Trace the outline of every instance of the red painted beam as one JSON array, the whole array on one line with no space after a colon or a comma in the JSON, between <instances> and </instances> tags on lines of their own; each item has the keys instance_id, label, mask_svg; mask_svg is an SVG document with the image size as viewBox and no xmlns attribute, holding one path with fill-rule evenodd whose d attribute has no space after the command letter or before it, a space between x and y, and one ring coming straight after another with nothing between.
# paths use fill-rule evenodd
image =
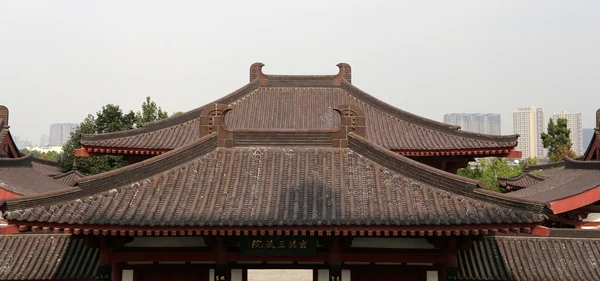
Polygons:
<instances>
[{"instance_id":1,"label":"red painted beam","mask_svg":"<svg viewBox=\"0 0 600 281\"><path fill-rule=\"evenodd\" d=\"M522 152L517 150L510 150L508 153L507 158L522 158Z\"/></svg>"},{"instance_id":2,"label":"red painted beam","mask_svg":"<svg viewBox=\"0 0 600 281\"><path fill-rule=\"evenodd\" d=\"M117 263L134 261L137 262L172 262L176 261L193 262L214 262L217 258L217 252L169 251L157 251L151 252L146 251L142 252L119 252L107 253L110 263ZM383 262L406 263L442 263L446 261L447 255L443 253L434 253L420 252L416 250L410 253L402 252L394 252L382 253L378 252L368 253L346 253L342 252L340 256L341 262ZM236 252L227 252L227 258L229 262L278 262L283 261L306 262L329 262L330 253L324 252L317 253L316 256L308 257L265 257L241 256Z\"/></svg>"},{"instance_id":3,"label":"red painted beam","mask_svg":"<svg viewBox=\"0 0 600 281\"><path fill-rule=\"evenodd\" d=\"M582 193L569 197L563 199L550 202L550 207L554 214L558 214L577 209L594 203L600 200L600 185Z\"/></svg>"},{"instance_id":4,"label":"red painted beam","mask_svg":"<svg viewBox=\"0 0 600 281\"><path fill-rule=\"evenodd\" d=\"M537 236L542 236L546 237L550 236L551 229L547 227L541 226L537 226L532 229L531 234Z\"/></svg>"},{"instance_id":5,"label":"red painted beam","mask_svg":"<svg viewBox=\"0 0 600 281\"><path fill-rule=\"evenodd\" d=\"M79 148L74 150L74 156L80 157L84 157L91 156L87 149L85 148Z\"/></svg>"}]
</instances>

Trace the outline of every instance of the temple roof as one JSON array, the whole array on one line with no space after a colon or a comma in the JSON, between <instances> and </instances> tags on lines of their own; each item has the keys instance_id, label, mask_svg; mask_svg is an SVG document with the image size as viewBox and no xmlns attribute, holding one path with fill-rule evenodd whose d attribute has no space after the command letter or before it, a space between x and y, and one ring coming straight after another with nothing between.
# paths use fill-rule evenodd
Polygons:
<instances>
[{"instance_id":1,"label":"temple roof","mask_svg":"<svg viewBox=\"0 0 600 281\"><path fill-rule=\"evenodd\" d=\"M600 238L597 231L574 230L565 236L555 237L513 236L503 236L487 237L479 241L475 241L472 249L459 251L458 256L459 280L491 280L524 281L539 280L552 281L575 280L600 280ZM584 234L594 238L575 237Z\"/></svg>"},{"instance_id":2,"label":"temple roof","mask_svg":"<svg viewBox=\"0 0 600 281\"><path fill-rule=\"evenodd\" d=\"M545 180L545 177L540 177L535 175L530 172L525 173L515 177L509 178L498 178L499 183L501 187L511 190L517 190L533 186L538 183Z\"/></svg>"},{"instance_id":3,"label":"temple roof","mask_svg":"<svg viewBox=\"0 0 600 281\"><path fill-rule=\"evenodd\" d=\"M517 144L517 135L501 136L477 134L459 130L456 126L445 124L415 115L392 106L369 95L351 84L350 65L339 63L340 73L336 75L306 76L267 75L261 72L262 64L258 63L251 66L251 82L231 94L219 99L214 102L229 105L233 110L227 117L226 124L233 129L291 129L300 130L329 129L339 126L340 118L331 110L343 104L349 104L361 107L365 111L367 126L366 137L377 144L405 155L497 155L509 153ZM155 122L133 130L95 135L82 134L81 143L90 152L149 154L148 150L160 153L194 141L198 139L199 114L204 107L199 107L188 112Z\"/></svg>"},{"instance_id":4,"label":"temple roof","mask_svg":"<svg viewBox=\"0 0 600 281\"><path fill-rule=\"evenodd\" d=\"M72 189L45 195L8 199L3 206L5 217L14 223L25 222L86 225L175 226L224 226L228 227L259 226L356 226L364 225L423 226L522 224L538 224L547 217L542 213L544 205L528 200L516 199L479 188L479 182L436 169L399 155L359 135L364 132L364 117L352 115L351 110L361 111L358 107L344 106L339 110L344 125L337 130L303 131L278 130L268 131L226 130L222 123L226 116L207 107L200 119L208 124L199 126L206 136L159 156L109 172L80 179ZM228 110L226 106L215 105L215 109Z\"/></svg>"},{"instance_id":5,"label":"temple roof","mask_svg":"<svg viewBox=\"0 0 600 281\"><path fill-rule=\"evenodd\" d=\"M549 202L554 213L559 213L578 205L582 207L600 200L596 195L589 194L586 192L592 192L600 187L600 161L590 161L574 160L569 158L565 158L563 167L554 168L550 179L541 182L533 186L507 194L513 197L540 201ZM569 208L560 207L554 203L564 199L572 198L576 198L580 195L582 200L577 200Z\"/></svg>"},{"instance_id":6,"label":"temple roof","mask_svg":"<svg viewBox=\"0 0 600 281\"><path fill-rule=\"evenodd\" d=\"M33 157L31 162L33 169L34 169L43 174L47 176L51 176L60 175L61 173L59 169L59 163L55 161L43 159L35 157Z\"/></svg>"},{"instance_id":7,"label":"temple roof","mask_svg":"<svg viewBox=\"0 0 600 281\"><path fill-rule=\"evenodd\" d=\"M22 195L30 195L54 191L69 188L69 186L57 181L42 173L35 166L36 160L32 155L29 155L18 158L0 158L0 188L15 194Z\"/></svg>"},{"instance_id":8,"label":"temple roof","mask_svg":"<svg viewBox=\"0 0 600 281\"><path fill-rule=\"evenodd\" d=\"M0 235L0 280L54 280L75 279L79 280L88 279L95 279L96 271L98 267L99 256L99 249L95 249L87 247L82 239L76 239L70 235L62 234L17 234L13 235Z\"/></svg>"},{"instance_id":9,"label":"temple roof","mask_svg":"<svg viewBox=\"0 0 600 281\"><path fill-rule=\"evenodd\" d=\"M526 165L524 168L524 173L518 176L509 178L498 178L499 183L501 187L511 190L518 190L530 187L535 185L543 181L552 177L555 173L564 170L564 161L555 162L546 164L530 165L532 166Z\"/></svg>"},{"instance_id":10,"label":"temple roof","mask_svg":"<svg viewBox=\"0 0 600 281\"><path fill-rule=\"evenodd\" d=\"M51 178L67 185L72 186L78 181L82 178L86 176L85 175L75 169L74 169L67 172L55 175L51 177Z\"/></svg>"}]
</instances>

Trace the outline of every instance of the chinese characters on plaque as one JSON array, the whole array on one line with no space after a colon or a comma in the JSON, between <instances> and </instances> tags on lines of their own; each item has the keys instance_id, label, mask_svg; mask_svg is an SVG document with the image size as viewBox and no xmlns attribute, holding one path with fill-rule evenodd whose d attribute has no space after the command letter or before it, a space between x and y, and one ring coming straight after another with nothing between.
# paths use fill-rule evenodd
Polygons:
<instances>
[{"instance_id":1,"label":"chinese characters on plaque","mask_svg":"<svg viewBox=\"0 0 600 281\"><path fill-rule=\"evenodd\" d=\"M317 241L315 237L295 236L292 237L288 236L283 237L277 236L245 236L240 239L240 255L249 256L316 256Z\"/></svg>"}]
</instances>

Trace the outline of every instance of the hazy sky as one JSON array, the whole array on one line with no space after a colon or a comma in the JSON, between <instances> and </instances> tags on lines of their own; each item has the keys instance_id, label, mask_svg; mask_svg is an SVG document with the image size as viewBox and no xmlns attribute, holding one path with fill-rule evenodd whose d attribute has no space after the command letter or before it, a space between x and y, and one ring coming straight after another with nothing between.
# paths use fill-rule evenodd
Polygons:
<instances>
[{"instance_id":1,"label":"hazy sky","mask_svg":"<svg viewBox=\"0 0 600 281\"><path fill-rule=\"evenodd\" d=\"M259 61L265 63L264 72L272 74L336 74L339 61L352 65L353 84L388 103L417 114L440 121L448 112L490 112L502 114L502 132L512 134L512 110L532 105L543 108L548 116L554 111L567 110L583 113L585 128L594 127L594 113L600 106L600 1L331 1L281 1L0 1L0 103L10 108L10 121L12 134L38 143L42 133L48 134L50 123L79 122L89 113L94 113L107 103L119 104L123 109L138 109L147 95L169 112L190 110L231 92L247 83L250 64Z\"/></svg>"}]
</instances>

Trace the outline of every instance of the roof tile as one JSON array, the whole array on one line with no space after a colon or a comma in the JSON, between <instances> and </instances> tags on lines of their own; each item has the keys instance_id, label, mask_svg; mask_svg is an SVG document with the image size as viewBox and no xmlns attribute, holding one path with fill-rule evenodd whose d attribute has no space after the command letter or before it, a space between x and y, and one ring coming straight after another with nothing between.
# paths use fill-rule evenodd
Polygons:
<instances>
[{"instance_id":1,"label":"roof tile","mask_svg":"<svg viewBox=\"0 0 600 281\"><path fill-rule=\"evenodd\" d=\"M541 214L542 206L476 191L478 182L441 171L393 153L355 134L350 134L349 148L337 148L321 146L245 146L229 148L217 148L217 134L211 134L198 141L157 157L107 173L81 179L78 183L79 190L47 197L8 200L6 217L11 220L84 224L160 226L304 226L331 225L442 225L512 223L539 223L546 217ZM37 214L51 214L45 218Z\"/></svg>"},{"instance_id":2,"label":"roof tile","mask_svg":"<svg viewBox=\"0 0 600 281\"><path fill-rule=\"evenodd\" d=\"M339 124L339 116L332 110L342 104L356 105L364 109L367 123L367 137L376 143L389 149L427 151L476 149L496 149L505 150L514 148L517 143L517 136L495 136L478 134L457 130L457 127L420 117L389 105L371 96L344 80L337 87L331 83L335 76L285 76L260 74L269 80L267 85L259 86L259 81L255 80L237 91L216 101L216 103L228 104L234 109L226 118L227 127L234 129L314 129L337 128ZM81 144L85 146L139 149L172 149L193 141L199 138L197 121L202 108L197 108L184 114L146 125L140 129L100 135L82 135Z\"/></svg>"}]
</instances>

